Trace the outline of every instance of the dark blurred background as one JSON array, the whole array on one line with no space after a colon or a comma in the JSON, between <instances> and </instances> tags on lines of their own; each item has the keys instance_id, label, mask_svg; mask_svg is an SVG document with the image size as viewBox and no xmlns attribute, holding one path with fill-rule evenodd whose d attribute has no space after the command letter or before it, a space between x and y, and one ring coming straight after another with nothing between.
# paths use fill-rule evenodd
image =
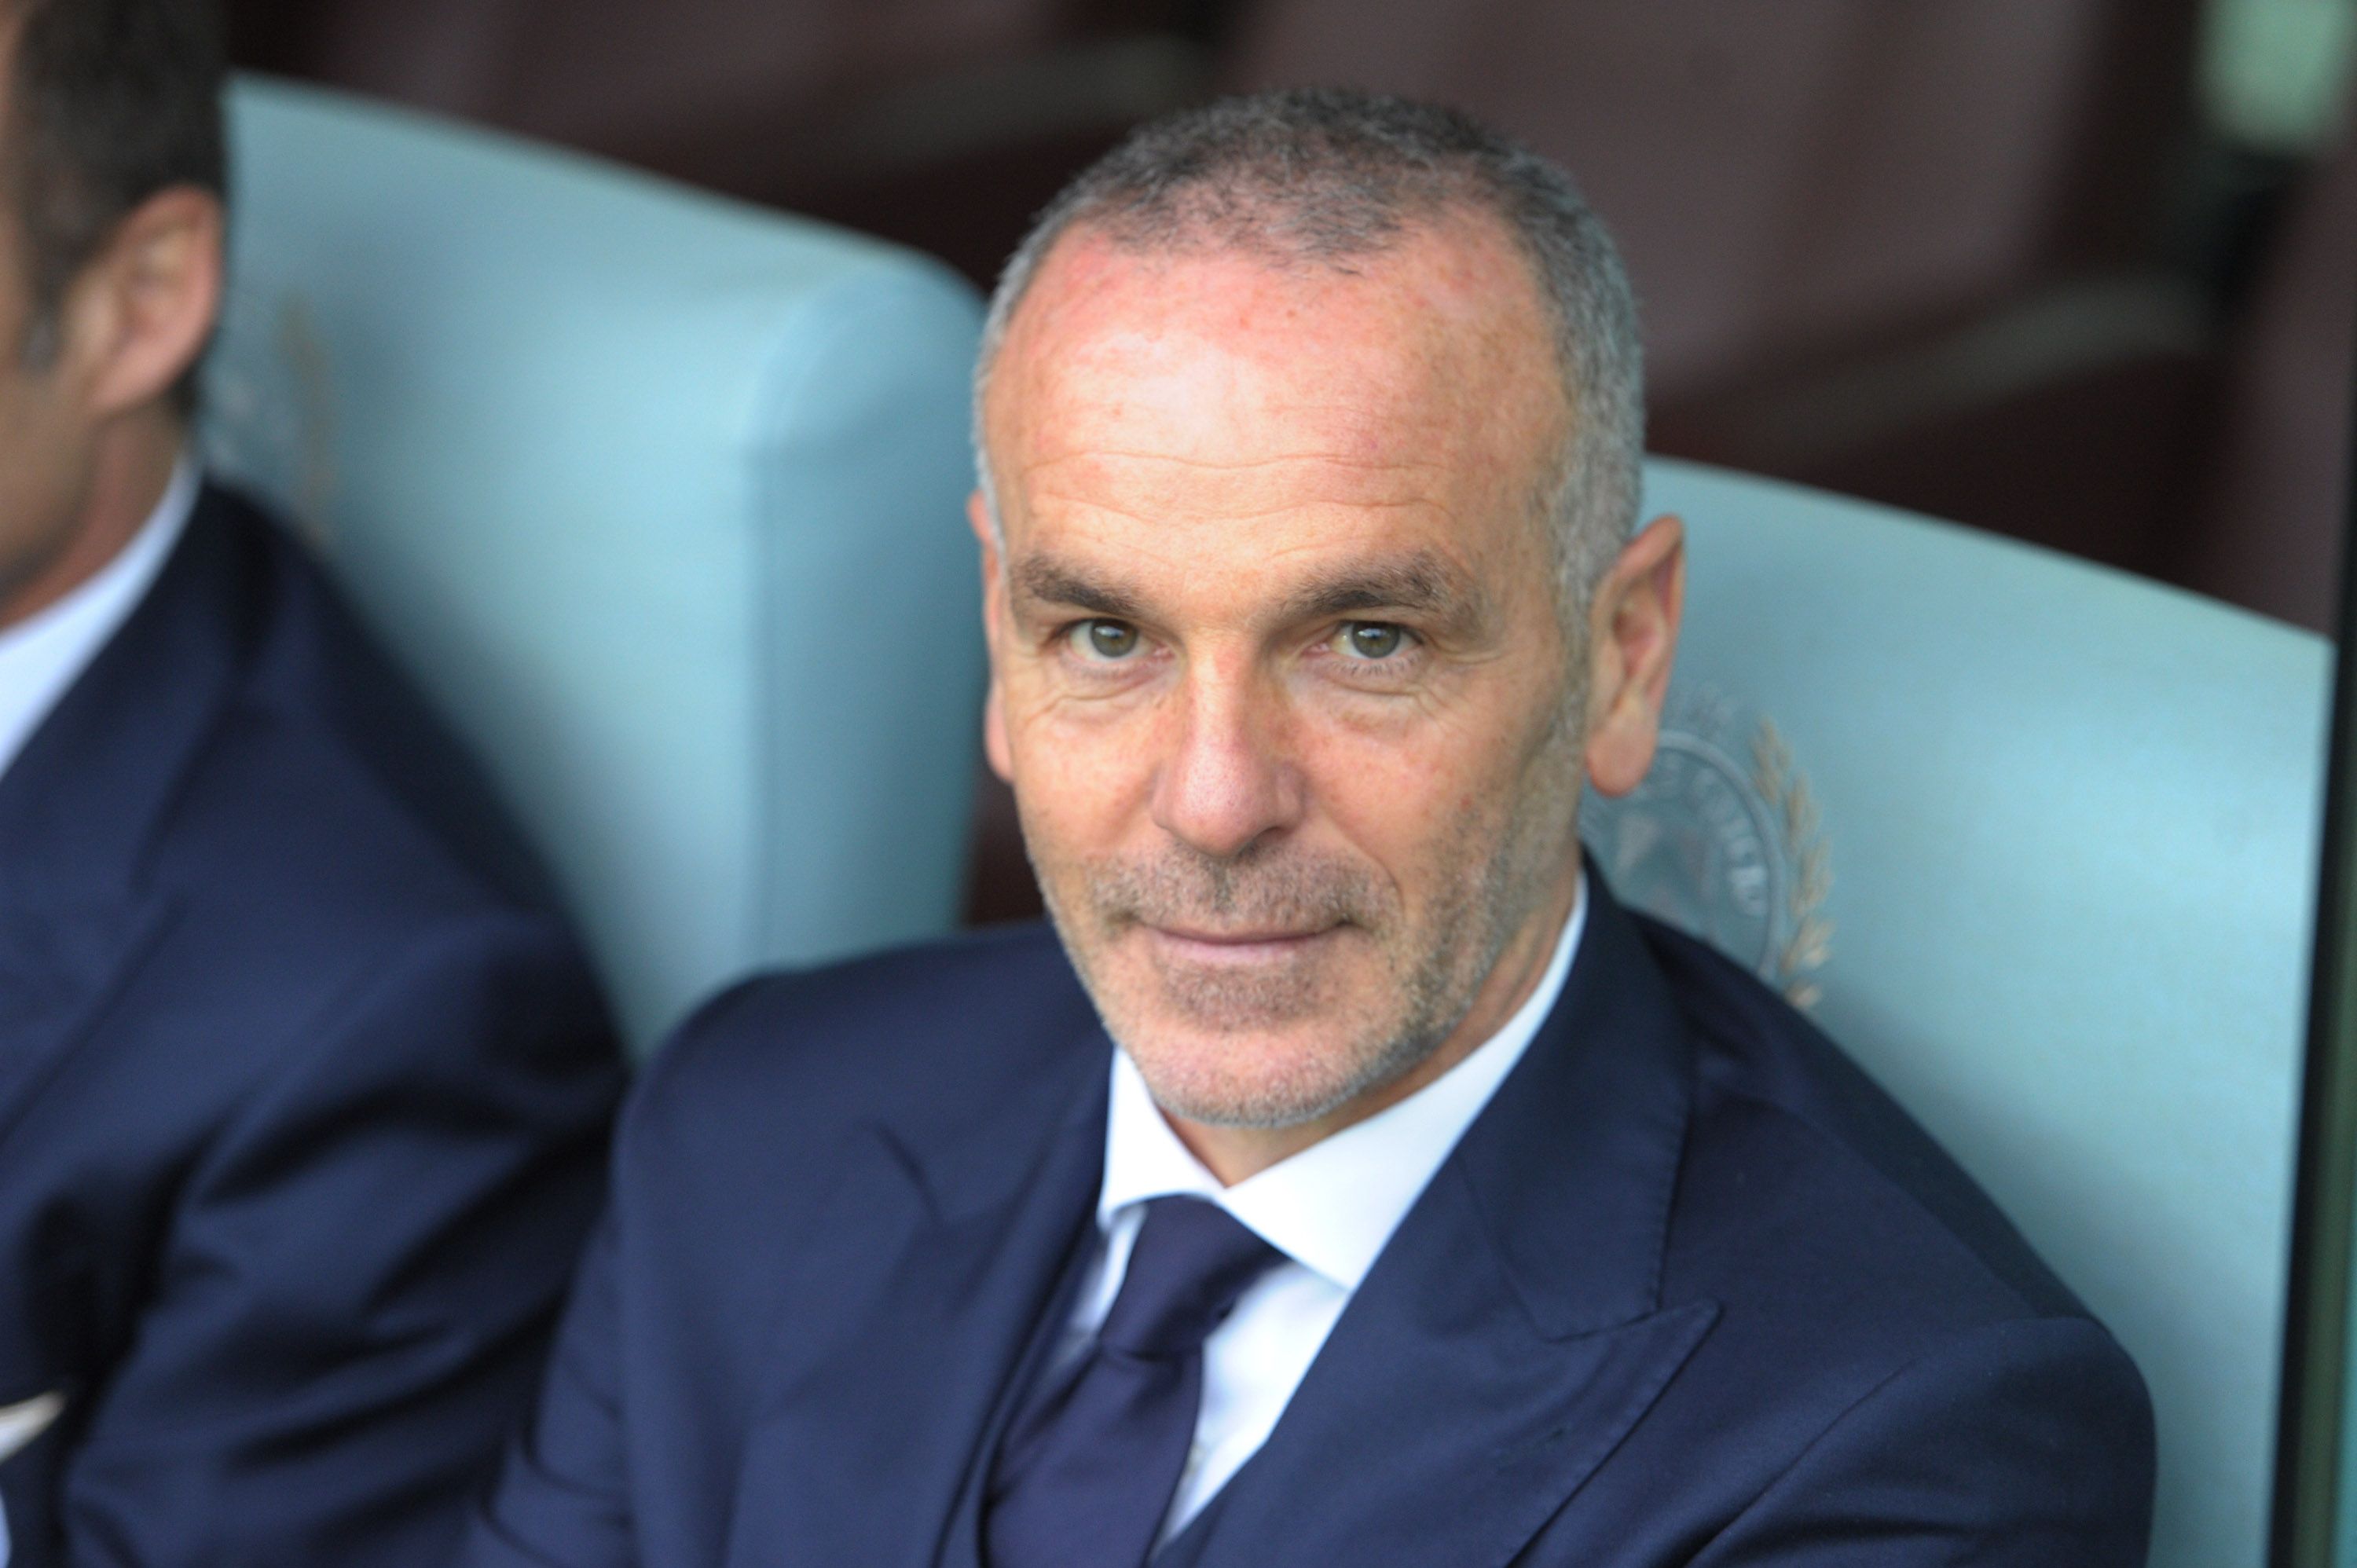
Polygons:
<instances>
[{"instance_id":1,"label":"dark blurred background","mask_svg":"<svg viewBox=\"0 0 2357 1568\"><path fill-rule=\"evenodd\" d=\"M1646 317L1653 450L1807 482L1974 524L2182 585L2321 631L2331 616L2357 336L2357 135L2348 109L2357 0L229 0L233 53L242 66L344 86L570 145L755 201L844 223L931 251L985 287L1028 220L1065 177L1142 119L1223 91L1282 84L1364 85L1455 102L1566 164L1622 240ZM1018 861L977 879L977 917L1017 912L1029 897Z\"/></svg>"}]
</instances>

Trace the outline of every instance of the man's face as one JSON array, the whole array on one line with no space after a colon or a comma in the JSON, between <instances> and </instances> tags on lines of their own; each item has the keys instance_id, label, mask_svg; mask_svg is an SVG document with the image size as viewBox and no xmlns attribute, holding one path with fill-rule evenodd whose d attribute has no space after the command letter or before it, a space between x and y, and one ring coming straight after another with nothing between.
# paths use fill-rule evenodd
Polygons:
<instances>
[{"instance_id":1,"label":"man's face","mask_svg":"<svg viewBox=\"0 0 2357 1568\"><path fill-rule=\"evenodd\" d=\"M1534 980L1577 881L1572 821L1581 766L1577 661L1567 658L1539 508L1544 478L1567 428L1546 316L1527 268L1502 231L1469 218L1428 228L1349 267L1275 266L1250 254L1129 255L1083 229L1058 243L1017 312L995 370L985 414L1004 529L1004 563L985 544L994 680L988 738L994 762L1010 779L1050 912L1102 1014L1167 1111L1201 1123L1271 1127L1301 1125L1383 1093L1448 1044L1491 1032Z\"/></svg>"}]
</instances>

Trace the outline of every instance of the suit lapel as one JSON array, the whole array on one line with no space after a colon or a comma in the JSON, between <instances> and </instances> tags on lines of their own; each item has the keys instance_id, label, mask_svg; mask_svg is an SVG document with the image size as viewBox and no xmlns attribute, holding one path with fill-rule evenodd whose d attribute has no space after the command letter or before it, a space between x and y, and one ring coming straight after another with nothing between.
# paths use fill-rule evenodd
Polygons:
<instances>
[{"instance_id":1,"label":"suit lapel","mask_svg":"<svg viewBox=\"0 0 2357 1568\"><path fill-rule=\"evenodd\" d=\"M1188 1568L1283 1563L1349 1563L1356 1568L1493 1568L1512 1559L1630 1432L1714 1324L1717 1308L1702 1302L1560 1341L1547 1340L1497 1288L1493 1262L1476 1240L1426 1259L1464 1273L1421 1291L1386 1287L1347 1313L1268 1442L1155 1567ZM1428 1199L1434 1212L1480 1223L1461 1181L1448 1176ZM1466 1288L1488 1273L1490 1289Z\"/></svg>"},{"instance_id":2,"label":"suit lapel","mask_svg":"<svg viewBox=\"0 0 2357 1568\"><path fill-rule=\"evenodd\" d=\"M770 1359L780 1375L748 1437L727 1562L735 1568L791 1563L860 1563L866 1568L978 1563L978 1482L1012 1387L1049 1339L1101 1181L1109 1041L1095 1032L1092 1047L1075 1051L1032 1101L1039 1113L995 1118L959 1145L921 1160L883 1129L863 1129L821 1232L855 1239L807 1287L845 1326L813 1346L799 1333Z\"/></svg>"},{"instance_id":3,"label":"suit lapel","mask_svg":"<svg viewBox=\"0 0 2357 1568\"><path fill-rule=\"evenodd\" d=\"M1591 871L1589 923L1563 997L1533 1046L1438 1172L1357 1292L1268 1441L1160 1559L1156 1568L1221 1568L1274 1562L1494 1568L1521 1552L1641 1418L1716 1321L1717 1305L1700 1301L1663 1310L1658 1297L1668 1218L1690 1103L1690 1065L1682 1023L1634 929Z\"/></svg>"},{"instance_id":4,"label":"suit lapel","mask_svg":"<svg viewBox=\"0 0 2357 1568\"><path fill-rule=\"evenodd\" d=\"M95 1022L117 990L115 982L129 972L167 920L170 905L162 897L128 897L76 908L0 908L0 1139L67 1052Z\"/></svg>"},{"instance_id":5,"label":"suit lapel","mask_svg":"<svg viewBox=\"0 0 2357 1568\"><path fill-rule=\"evenodd\" d=\"M80 1039L168 916L168 902L141 886L141 869L169 803L229 699L253 618L252 575L222 497L203 491L183 536L149 593L46 718L0 779L0 1134L4 1134L70 1045Z\"/></svg>"}]
</instances>

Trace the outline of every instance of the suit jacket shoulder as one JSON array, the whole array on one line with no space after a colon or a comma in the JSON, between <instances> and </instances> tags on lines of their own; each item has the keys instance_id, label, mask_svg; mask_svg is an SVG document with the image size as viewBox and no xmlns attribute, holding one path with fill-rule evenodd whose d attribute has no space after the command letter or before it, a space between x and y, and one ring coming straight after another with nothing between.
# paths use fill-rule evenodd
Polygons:
<instances>
[{"instance_id":1,"label":"suit jacket shoulder","mask_svg":"<svg viewBox=\"0 0 2357 1568\"><path fill-rule=\"evenodd\" d=\"M740 983L706 1004L677 1031L633 1087L620 1129L621 1185L710 1180L718 1191L748 1176L738 1162L748 1155L769 1163L764 1176L788 1184L823 1169L842 1137L878 1131L909 1151L929 1151L1007 1121L1012 1104L1072 1090L1108 1059L1095 1015L1051 930L1025 923L894 950L805 972L767 974Z\"/></svg>"},{"instance_id":2,"label":"suit jacket shoulder","mask_svg":"<svg viewBox=\"0 0 2357 1568\"><path fill-rule=\"evenodd\" d=\"M1656 1541L1664 1558L1713 1563L1812 1541L1824 1563L1932 1561L1959 1537L2011 1552L2007 1561L2060 1564L2140 1563L2150 1509L2153 1435L2148 1401L2134 1364L1980 1188L1917 1123L1813 1025L1725 957L1682 934L1640 920L1644 943L1684 1022L1694 1055L1694 1099L1662 1261L1662 1302L1712 1302L1718 1319L1613 1468L1615 1480L1673 1463L1690 1477L1688 1510L1665 1513L1599 1483L1587 1524ZM1896 1507L1882 1536L1874 1533L1875 1510Z\"/></svg>"},{"instance_id":3,"label":"suit jacket shoulder","mask_svg":"<svg viewBox=\"0 0 2357 1568\"><path fill-rule=\"evenodd\" d=\"M1840 1194L1841 1207L1790 1216L1793 1223L1820 1223L1837 1212L1864 1272L1901 1236L1935 1257L1954 1288L1996 1315L2086 1316L2086 1311L1979 1187L1922 1128L1805 1016L1716 950L1671 929L1641 918L1638 923L1692 1034L1696 1070L1695 1125L1683 1177L1684 1211L1698 1226L1709 1225L1724 1182L1746 1188L1739 1205L1727 1194L1727 1213L1745 1212L1750 1228L1772 1227L1782 1208ZM1907 1251L1919 1286L1928 1258Z\"/></svg>"}]
</instances>

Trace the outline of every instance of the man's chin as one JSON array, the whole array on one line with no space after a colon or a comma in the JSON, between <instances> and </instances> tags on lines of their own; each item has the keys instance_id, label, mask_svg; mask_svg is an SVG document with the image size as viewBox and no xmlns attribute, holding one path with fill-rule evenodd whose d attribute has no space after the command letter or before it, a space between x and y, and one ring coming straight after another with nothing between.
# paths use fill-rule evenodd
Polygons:
<instances>
[{"instance_id":1,"label":"man's chin","mask_svg":"<svg viewBox=\"0 0 2357 1568\"><path fill-rule=\"evenodd\" d=\"M1195 1052L1183 1047L1131 1054L1157 1105L1168 1115L1206 1126L1275 1129L1299 1125L1323 1117L1353 1096L1357 1084L1333 1073L1333 1061L1293 1058L1238 1060L1225 1052Z\"/></svg>"},{"instance_id":2,"label":"man's chin","mask_svg":"<svg viewBox=\"0 0 2357 1568\"><path fill-rule=\"evenodd\" d=\"M1223 937L1215 941L1152 928L1131 928L1094 968L1098 1006L1166 1113L1206 1125L1280 1129L1318 1120L1384 1076L1391 1051L1373 1042L1390 1037L1372 1002L1389 994L1390 976L1363 961L1373 957L1366 932L1342 925L1301 936Z\"/></svg>"},{"instance_id":3,"label":"man's chin","mask_svg":"<svg viewBox=\"0 0 2357 1568\"><path fill-rule=\"evenodd\" d=\"M1332 1016L1295 1021L1291 1027L1206 1030L1181 1018L1164 1016L1129 1021L1116 1033L1158 1105L1168 1114L1207 1126L1275 1128L1299 1125L1324 1117L1384 1078L1387 1052L1370 1048L1364 1039L1337 1033Z\"/></svg>"}]
</instances>

